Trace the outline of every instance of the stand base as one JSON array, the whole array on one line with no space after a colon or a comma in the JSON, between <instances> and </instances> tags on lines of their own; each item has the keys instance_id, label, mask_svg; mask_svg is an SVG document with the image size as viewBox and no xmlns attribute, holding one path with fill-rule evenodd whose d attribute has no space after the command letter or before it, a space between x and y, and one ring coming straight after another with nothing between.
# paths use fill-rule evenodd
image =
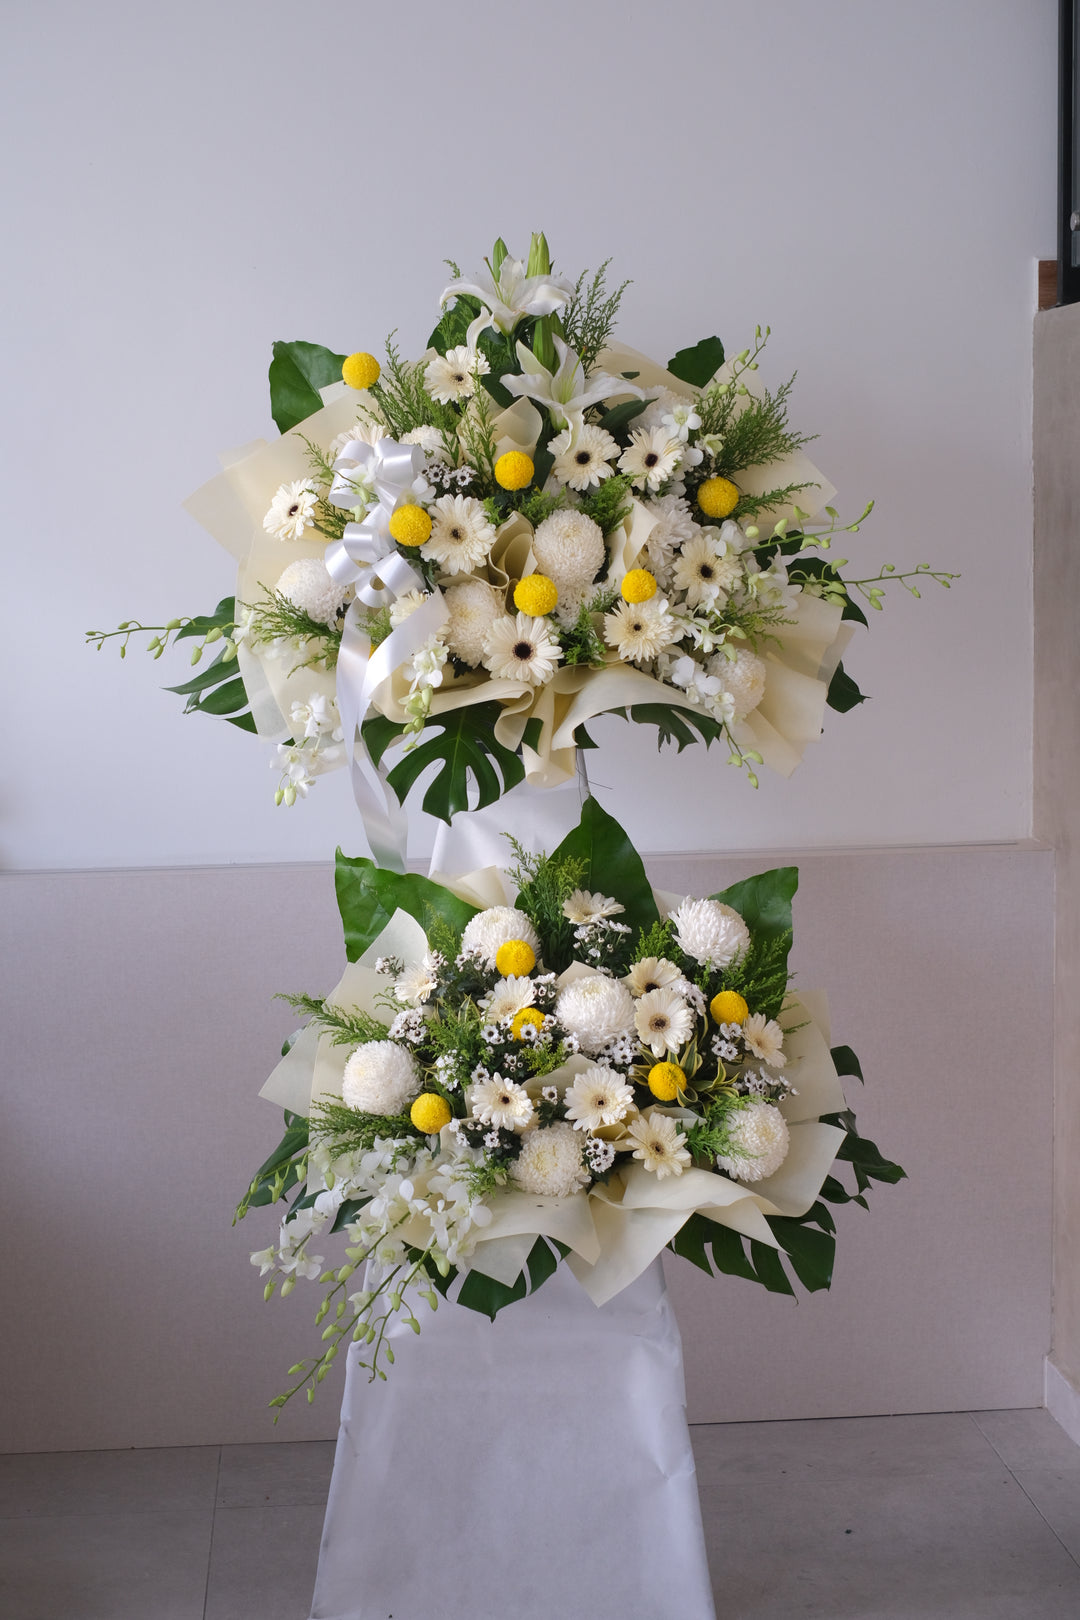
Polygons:
<instances>
[{"instance_id":1,"label":"stand base","mask_svg":"<svg viewBox=\"0 0 1080 1620\"><path fill-rule=\"evenodd\" d=\"M564 1264L536 1294L503 1310L494 1322L449 1303L422 1315L420 1337L395 1325L395 1363L385 1383L370 1384L351 1351L311 1620L551 1620L551 1616L587 1616L589 1620L715 1620L686 1418L681 1343L658 1259L629 1287L601 1309L593 1305Z\"/></svg>"}]
</instances>

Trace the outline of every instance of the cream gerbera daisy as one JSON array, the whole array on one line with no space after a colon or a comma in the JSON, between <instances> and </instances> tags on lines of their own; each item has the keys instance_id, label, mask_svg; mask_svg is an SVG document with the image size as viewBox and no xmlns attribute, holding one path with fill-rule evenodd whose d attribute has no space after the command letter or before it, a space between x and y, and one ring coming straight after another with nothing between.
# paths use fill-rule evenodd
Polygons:
<instances>
[{"instance_id":1,"label":"cream gerbera daisy","mask_svg":"<svg viewBox=\"0 0 1080 1620\"><path fill-rule=\"evenodd\" d=\"M760 1060L775 1068L784 1067L787 1061L782 1049L784 1033L780 1025L774 1020L767 1020L764 1014L754 1013L744 1020L741 1030L741 1035L750 1051Z\"/></svg>"},{"instance_id":2,"label":"cream gerbera daisy","mask_svg":"<svg viewBox=\"0 0 1080 1620\"><path fill-rule=\"evenodd\" d=\"M429 951L419 962L407 968L394 985L394 992L399 1001L412 1006L417 1006L428 1001L438 986L438 963Z\"/></svg>"},{"instance_id":3,"label":"cream gerbera daisy","mask_svg":"<svg viewBox=\"0 0 1080 1620\"><path fill-rule=\"evenodd\" d=\"M663 958L647 957L634 964L623 980L633 996L640 997L650 992L670 985L681 977L680 971L673 963Z\"/></svg>"},{"instance_id":4,"label":"cream gerbera daisy","mask_svg":"<svg viewBox=\"0 0 1080 1620\"><path fill-rule=\"evenodd\" d=\"M619 458L619 468L629 475L635 487L645 487L652 491L659 489L673 474L679 462L684 448L678 439L673 438L666 427L659 427L652 430L638 429L631 431L631 444Z\"/></svg>"},{"instance_id":5,"label":"cream gerbera daisy","mask_svg":"<svg viewBox=\"0 0 1080 1620\"><path fill-rule=\"evenodd\" d=\"M700 533L684 545L674 562L673 581L675 588L685 592L687 604L692 607L722 605L726 602L728 592L741 580L743 572L741 565L735 558L722 555L715 544L706 533Z\"/></svg>"},{"instance_id":6,"label":"cream gerbera daisy","mask_svg":"<svg viewBox=\"0 0 1080 1620\"><path fill-rule=\"evenodd\" d=\"M577 491L583 491L611 476L614 469L609 463L618 453L618 442L605 430L596 425L586 424L578 429L576 440L572 428L565 429L550 441L548 448L555 458L552 471L559 480Z\"/></svg>"},{"instance_id":7,"label":"cream gerbera daisy","mask_svg":"<svg viewBox=\"0 0 1080 1620\"><path fill-rule=\"evenodd\" d=\"M532 1005L535 992L533 981L527 976L511 976L499 979L491 990L479 1003L489 1023L495 1024L504 1019L511 1018L520 1010Z\"/></svg>"},{"instance_id":8,"label":"cream gerbera daisy","mask_svg":"<svg viewBox=\"0 0 1080 1620\"><path fill-rule=\"evenodd\" d=\"M486 561L495 538L496 532L479 499L460 495L443 495L433 503L431 535L420 548L422 556L437 563L448 575L467 574Z\"/></svg>"},{"instance_id":9,"label":"cream gerbera daisy","mask_svg":"<svg viewBox=\"0 0 1080 1620\"><path fill-rule=\"evenodd\" d=\"M626 1138L634 1142L633 1157L641 1161L646 1170L656 1174L659 1181L670 1175L681 1175L685 1167L691 1163L691 1156L685 1145L685 1138L674 1119L654 1109L649 1109L630 1124Z\"/></svg>"},{"instance_id":10,"label":"cream gerbera daisy","mask_svg":"<svg viewBox=\"0 0 1080 1620\"><path fill-rule=\"evenodd\" d=\"M666 599L655 596L638 604L619 602L613 611L604 615L605 642L617 651L621 659L641 664L650 662L682 636L682 628L669 612Z\"/></svg>"},{"instance_id":11,"label":"cream gerbera daisy","mask_svg":"<svg viewBox=\"0 0 1080 1620\"><path fill-rule=\"evenodd\" d=\"M633 1105L633 1089L615 1070L601 1066L596 1066L576 1076L571 1087L565 1092L566 1118L572 1121L576 1130L594 1131L604 1126L614 1125L624 1118Z\"/></svg>"},{"instance_id":12,"label":"cream gerbera daisy","mask_svg":"<svg viewBox=\"0 0 1080 1620\"><path fill-rule=\"evenodd\" d=\"M375 445L381 440L390 436L390 429L381 422L360 421L336 436L327 447L326 458L331 465L338 459L346 445L355 442L360 442Z\"/></svg>"},{"instance_id":13,"label":"cream gerbera daisy","mask_svg":"<svg viewBox=\"0 0 1080 1620\"><path fill-rule=\"evenodd\" d=\"M469 398L475 393L477 378L488 373L490 368L486 358L478 351L470 350L466 345L449 349L445 355L432 359L425 368L424 385L427 392L440 403L448 403Z\"/></svg>"},{"instance_id":14,"label":"cream gerbera daisy","mask_svg":"<svg viewBox=\"0 0 1080 1620\"><path fill-rule=\"evenodd\" d=\"M563 915L572 923L580 925L623 913L626 909L623 905L612 898L601 894L578 889L573 892L563 904Z\"/></svg>"},{"instance_id":15,"label":"cream gerbera daisy","mask_svg":"<svg viewBox=\"0 0 1080 1620\"><path fill-rule=\"evenodd\" d=\"M496 1074L488 1080L473 1084L467 1089L466 1098L472 1117L497 1129L521 1130L532 1121L534 1113L533 1103L523 1086L511 1080L507 1080Z\"/></svg>"},{"instance_id":16,"label":"cream gerbera daisy","mask_svg":"<svg viewBox=\"0 0 1080 1620\"><path fill-rule=\"evenodd\" d=\"M550 680L562 658L561 648L550 634L550 626L546 620L519 613L515 616L504 615L492 624L485 639L484 665L496 679L516 680L539 686Z\"/></svg>"},{"instance_id":17,"label":"cream gerbera daisy","mask_svg":"<svg viewBox=\"0 0 1080 1620\"><path fill-rule=\"evenodd\" d=\"M637 1001L634 1017L635 1027L644 1045L649 1047L654 1057L661 1058L669 1051L676 1051L687 1042L693 1029L694 1015L681 996L671 988L661 987L645 992Z\"/></svg>"},{"instance_id":18,"label":"cream gerbera daisy","mask_svg":"<svg viewBox=\"0 0 1080 1620\"><path fill-rule=\"evenodd\" d=\"M265 531L281 541L299 541L310 525L316 509L318 498L316 487L310 477L282 484L274 495L271 505L263 519L263 527Z\"/></svg>"}]
</instances>

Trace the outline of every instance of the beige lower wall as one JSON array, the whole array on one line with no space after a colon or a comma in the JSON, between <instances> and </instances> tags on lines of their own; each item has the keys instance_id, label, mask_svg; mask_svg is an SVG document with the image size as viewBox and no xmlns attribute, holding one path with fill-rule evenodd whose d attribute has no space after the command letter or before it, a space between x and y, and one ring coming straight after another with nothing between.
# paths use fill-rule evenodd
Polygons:
<instances>
[{"instance_id":1,"label":"beige lower wall","mask_svg":"<svg viewBox=\"0 0 1080 1620\"><path fill-rule=\"evenodd\" d=\"M1071 305L1041 313L1036 319L1034 389L1035 521L1034 580L1035 646L1034 824L1037 835L1055 847L1057 875L1055 1009L1053 1362L1076 1391L1080 1391L1080 992L1080 635L1077 624L1080 611L1080 422L1080 305Z\"/></svg>"},{"instance_id":2,"label":"beige lower wall","mask_svg":"<svg viewBox=\"0 0 1080 1620\"><path fill-rule=\"evenodd\" d=\"M331 1436L337 1396L328 1384L317 1406L290 1409L274 1431L266 1407L287 1366L313 1342L311 1294L264 1306L247 1252L269 1240L269 1221L256 1212L238 1231L229 1226L236 1195L278 1133L278 1116L255 1095L292 1020L273 990L330 987L341 964L330 868L274 867L11 876L0 880L5 971L3 1236L5 1257L0 1352L0 1451L140 1446ZM784 1301L736 1279L707 1280L679 1261L670 1274L685 1343L691 1417L697 1421L1039 1405L1049 1332L1052 856L1037 847L952 848L804 856L796 915L798 983L829 989L835 1038L858 1049L869 1083L854 1098L863 1131L908 1166L910 1180L875 1194L871 1210L841 1209L838 1269L832 1294ZM659 887L707 892L771 863L761 858L666 856L648 862Z\"/></svg>"}]
</instances>

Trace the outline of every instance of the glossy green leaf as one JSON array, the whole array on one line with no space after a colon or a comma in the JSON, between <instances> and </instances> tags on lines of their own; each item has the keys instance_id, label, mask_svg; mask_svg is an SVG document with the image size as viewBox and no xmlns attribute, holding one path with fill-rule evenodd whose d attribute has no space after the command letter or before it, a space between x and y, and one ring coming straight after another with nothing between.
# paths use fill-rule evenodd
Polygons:
<instances>
[{"instance_id":1,"label":"glossy green leaf","mask_svg":"<svg viewBox=\"0 0 1080 1620\"><path fill-rule=\"evenodd\" d=\"M225 716L226 721L252 734L257 735L257 727L251 711L243 714Z\"/></svg>"},{"instance_id":2,"label":"glossy green leaf","mask_svg":"<svg viewBox=\"0 0 1080 1620\"><path fill-rule=\"evenodd\" d=\"M341 380L341 368L346 355L337 354L322 346L300 341L287 342L279 341L273 344L273 356L269 370L271 413L280 432L284 433L323 407L319 389Z\"/></svg>"},{"instance_id":3,"label":"glossy green leaf","mask_svg":"<svg viewBox=\"0 0 1080 1620\"><path fill-rule=\"evenodd\" d=\"M792 930L792 901L798 886L799 875L797 867L780 867L748 878L710 897L731 906L744 918L753 935L767 939L778 937Z\"/></svg>"},{"instance_id":4,"label":"glossy green leaf","mask_svg":"<svg viewBox=\"0 0 1080 1620\"><path fill-rule=\"evenodd\" d=\"M441 916L456 931L461 931L477 909L438 884L417 873L397 873L380 867L367 857L346 857L339 849L336 856L335 883L338 905L343 925L347 960L356 961L388 923L396 910L402 909L425 928L433 915Z\"/></svg>"},{"instance_id":5,"label":"glossy green leaf","mask_svg":"<svg viewBox=\"0 0 1080 1620\"><path fill-rule=\"evenodd\" d=\"M237 676L237 664L235 658L225 662L223 649L214 660L197 669L195 675L183 683L178 685L164 688L164 690L180 695L196 694Z\"/></svg>"},{"instance_id":6,"label":"glossy green leaf","mask_svg":"<svg viewBox=\"0 0 1080 1620\"><path fill-rule=\"evenodd\" d=\"M710 1223L714 1228L711 1239L711 1246L714 1262L718 1270L726 1274L738 1276L756 1282L757 1276L746 1252L742 1236L733 1230L719 1223Z\"/></svg>"},{"instance_id":7,"label":"glossy green leaf","mask_svg":"<svg viewBox=\"0 0 1080 1620\"><path fill-rule=\"evenodd\" d=\"M404 733L404 724L393 721L380 714L375 714L363 721L361 728L363 739L375 764L379 764L387 748Z\"/></svg>"},{"instance_id":8,"label":"glossy green leaf","mask_svg":"<svg viewBox=\"0 0 1080 1620\"><path fill-rule=\"evenodd\" d=\"M656 725L658 731L657 748L661 748L664 744L674 742L679 753L688 745L704 740L707 746L724 735L722 726L698 709L680 706L673 700L672 704L633 705L628 716L635 724Z\"/></svg>"},{"instance_id":9,"label":"glossy green leaf","mask_svg":"<svg viewBox=\"0 0 1080 1620\"><path fill-rule=\"evenodd\" d=\"M243 679L238 674L235 678L206 691L203 695L188 704L188 713L196 709L215 716L227 716L246 706L248 699Z\"/></svg>"},{"instance_id":10,"label":"glossy green leaf","mask_svg":"<svg viewBox=\"0 0 1080 1620\"><path fill-rule=\"evenodd\" d=\"M866 701L866 696L860 689L855 681L846 673L842 661L837 667L829 684L826 700L829 707L840 713L846 713Z\"/></svg>"},{"instance_id":11,"label":"glossy green leaf","mask_svg":"<svg viewBox=\"0 0 1080 1620\"><path fill-rule=\"evenodd\" d=\"M750 1240L750 1255L758 1280L771 1292L793 1296L795 1291L784 1269L779 1253L770 1246L754 1240Z\"/></svg>"},{"instance_id":12,"label":"glossy green leaf","mask_svg":"<svg viewBox=\"0 0 1080 1620\"><path fill-rule=\"evenodd\" d=\"M640 929L646 929L659 920L659 915L641 859L623 828L590 796L583 804L580 824L571 831L554 852L554 856L582 859L586 866L580 883L584 889L617 897L625 907L625 914L619 920L629 925L635 934Z\"/></svg>"},{"instance_id":13,"label":"glossy green leaf","mask_svg":"<svg viewBox=\"0 0 1080 1620\"><path fill-rule=\"evenodd\" d=\"M527 1259L530 1287L530 1291L534 1292L556 1272L559 1262L559 1257L542 1237L537 1238Z\"/></svg>"},{"instance_id":14,"label":"glossy green leaf","mask_svg":"<svg viewBox=\"0 0 1080 1620\"><path fill-rule=\"evenodd\" d=\"M525 1297L528 1290L525 1271L521 1272L514 1286L510 1287L472 1268L466 1275L457 1298L457 1304L487 1315L494 1321L499 1310Z\"/></svg>"},{"instance_id":15,"label":"glossy green leaf","mask_svg":"<svg viewBox=\"0 0 1080 1620\"><path fill-rule=\"evenodd\" d=\"M524 779L524 766L520 757L497 741L493 732L500 710L495 702L458 708L430 719L424 727L423 742L409 750L389 774L388 781L402 803L423 772L432 764L439 767L422 800L424 810L450 824L453 815L469 808L470 777L475 784L478 796L477 809L495 802L501 795Z\"/></svg>"},{"instance_id":16,"label":"glossy green leaf","mask_svg":"<svg viewBox=\"0 0 1080 1620\"><path fill-rule=\"evenodd\" d=\"M702 389L710 382L724 362L725 354L723 343L716 335L704 339L695 345L681 350L668 362L667 370L675 376L695 388Z\"/></svg>"},{"instance_id":17,"label":"glossy green leaf","mask_svg":"<svg viewBox=\"0 0 1080 1620\"><path fill-rule=\"evenodd\" d=\"M831 1056L838 1075L842 1077L847 1076L857 1077L861 1082L865 1079L857 1056L851 1047L846 1045L841 1045L831 1048Z\"/></svg>"},{"instance_id":18,"label":"glossy green leaf","mask_svg":"<svg viewBox=\"0 0 1080 1620\"><path fill-rule=\"evenodd\" d=\"M187 638L202 637L211 629L215 627L222 628L235 622L235 597L229 597L221 599L211 615L200 615L192 617L189 622L176 632L175 640L179 641Z\"/></svg>"},{"instance_id":19,"label":"glossy green leaf","mask_svg":"<svg viewBox=\"0 0 1080 1620\"><path fill-rule=\"evenodd\" d=\"M616 436L627 427L640 414L645 410L649 402L648 400L633 399L621 403L608 410L600 420L600 426L606 431Z\"/></svg>"},{"instance_id":20,"label":"glossy green leaf","mask_svg":"<svg viewBox=\"0 0 1080 1620\"><path fill-rule=\"evenodd\" d=\"M769 1225L784 1250L800 1282L810 1292L826 1289L831 1285L835 1255L835 1238L829 1233L804 1224L801 1220L778 1217L766 1217Z\"/></svg>"}]
</instances>

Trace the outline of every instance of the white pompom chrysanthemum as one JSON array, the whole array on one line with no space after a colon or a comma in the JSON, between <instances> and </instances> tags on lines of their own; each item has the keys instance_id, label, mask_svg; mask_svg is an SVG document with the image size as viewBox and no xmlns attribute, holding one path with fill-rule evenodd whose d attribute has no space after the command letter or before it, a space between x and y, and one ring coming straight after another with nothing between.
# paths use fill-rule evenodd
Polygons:
<instances>
[{"instance_id":1,"label":"white pompom chrysanthemum","mask_svg":"<svg viewBox=\"0 0 1080 1620\"><path fill-rule=\"evenodd\" d=\"M442 636L452 654L471 667L477 667L483 661L485 640L493 620L502 610L500 601L490 586L479 580L468 580L460 584L449 586L443 593L449 617Z\"/></svg>"},{"instance_id":2,"label":"white pompom chrysanthemum","mask_svg":"<svg viewBox=\"0 0 1080 1620\"><path fill-rule=\"evenodd\" d=\"M589 1054L597 1054L608 1041L632 1028L634 1023L634 1002L627 987L620 981L596 974L578 978L559 991L556 1006L556 1017L569 1033L576 1037L583 1051Z\"/></svg>"},{"instance_id":3,"label":"white pompom chrysanthemum","mask_svg":"<svg viewBox=\"0 0 1080 1620\"><path fill-rule=\"evenodd\" d=\"M729 1138L734 1150L731 1155L718 1157L717 1164L728 1176L746 1182L756 1182L772 1176L783 1164L789 1150L789 1133L787 1123L779 1109L769 1102L755 1102L729 1117Z\"/></svg>"},{"instance_id":4,"label":"white pompom chrysanthemum","mask_svg":"<svg viewBox=\"0 0 1080 1620\"><path fill-rule=\"evenodd\" d=\"M342 1084L342 1097L347 1106L369 1114L393 1116L401 1115L409 1103L419 1094L421 1084L412 1055L396 1042L386 1040L365 1043L355 1050L346 1064Z\"/></svg>"},{"instance_id":5,"label":"white pompom chrysanthemum","mask_svg":"<svg viewBox=\"0 0 1080 1620\"><path fill-rule=\"evenodd\" d=\"M571 507L553 512L539 524L534 534L532 547L538 570L552 580L558 588L561 606L564 598L580 600L603 565L606 555L603 533L597 524L584 513Z\"/></svg>"},{"instance_id":6,"label":"white pompom chrysanthemum","mask_svg":"<svg viewBox=\"0 0 1080 1620\"><path fill-rule=\"evenodd\" d=\"M693 519L689 505L683 497L668 495L647 503L645 509L649 517L655 520L646 542L648 564L657 577L665 580L675 551L702 531Z\"/></svg>"},{"instance_id":7,"label":"white pompom chrysanthemum","mask_svg":"<svg viewBox=\"0 0 1080 1620\"><path fill-rule=\"evenodd\" d=\"M513 1183L527 1193L538 1196L569 1197L591 1179L584 1162L582 1138L569 1123L559 1122L524 1134L520 1154L510 1165L510 1176Z\"/></svg>"},{"instance_id":8,"label":"white pompom chrysanthemum","mask_svg":"<svg viewBox=\"0 0 1080 1620\"><path fill-rule=\"evenodd\" d=\"M739 722L758 707L765 693L767 665L759 655L745 648L739 648L733 661L720 654L716 655L708 665L710 674L720 679L724 690L731 695L734 706L733 721Z\"/></svg>"},{"instance_id":9,"label":"white pompom chrysanthemum","mask_svg":"<svg viewBox=\"0 0 1080 1620\"><path fill-rule=\"evenodd\" d=\"M685 953L699 963L717 969L726 967L747 948L750 938L749 929L740 915L731 907L712 899L685 899L671 915L678 944Z\"/></svg>"},{"instance_id":10,"label":"white pompom chrysanthemum","mask_svg":"<svg viewBox=\"0 0 1080 1620\"><path fill-rule=\"evenodd\" d=\"M275 588L295 607L317 622L333 628L348 593L348 587L335 581L320 558L301 558L289 564L279 578Z\"/></svg>"},{"instance_id":11,"label":"white pompom chrysanthemum","mask_svg":"<svg viewBox=\"0 0 1080 1620\"><path fill-rule=\"evenodd\" d=\"M524 941L539 957L540 947L539 937L525 913L513 907L500 906L488 908L478 913L467 923L462 935L461 948L463 953L478 950L486 967L492 969L496 964L496 956L500 946L511 941Z\"/></svg>"}]
</instances>

